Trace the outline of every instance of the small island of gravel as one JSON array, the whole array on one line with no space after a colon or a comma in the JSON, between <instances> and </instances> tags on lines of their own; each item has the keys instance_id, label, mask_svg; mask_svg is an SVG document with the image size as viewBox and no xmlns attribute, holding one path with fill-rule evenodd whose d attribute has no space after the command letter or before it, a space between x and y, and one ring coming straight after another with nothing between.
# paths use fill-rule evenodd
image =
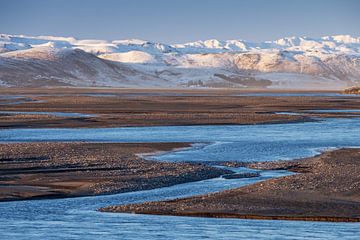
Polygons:
<instances>
[{"instance_id":1,"label":"small island of gravel","mask_svg":"<svg viewBox=\"0 0 360 240\"><path fill-rule=\"evenodd\" d=\"M205 217L284 220L334 221L355 222L360 222L360 149L340 149L335 151L327 152L315 157L293 161L266 162L248 166L257 169L283 169L298 173L293 175L269 180L236 189L205 195L167 201L150 202L120 206L103 207L100 211L111 212L119 212L145 214L171 215L182 216Z\"/></svg>"},{"instance_id":2,"label":"small island of gravel","mask_svg":"<svg viewBox=\"0 0 360 240\"><path fill-rule=\"evenodd\" d=\"M189 147L191 143L51 143L41 142L39 143L26 143L0 144L0 201L71 197L118 193L151 189L189 182L218 177L224 174L229 174L229 171L211 167L200 164L162 162L146 160L138 156L139 153L148 153L160 151L169 151L175 148Z\"/></svg>"}]
</instances>

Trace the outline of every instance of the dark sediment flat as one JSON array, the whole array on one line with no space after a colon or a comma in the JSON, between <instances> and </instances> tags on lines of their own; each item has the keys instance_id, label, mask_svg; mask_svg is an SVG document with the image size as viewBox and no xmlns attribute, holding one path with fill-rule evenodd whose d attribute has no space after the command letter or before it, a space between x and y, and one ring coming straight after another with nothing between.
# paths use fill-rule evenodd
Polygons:
<instances>
[{"instance_id":1,"label":"dark sediment flat","mask_svg":"<svg viewBox=\"0 0 360 240\"><path fill-rule=\"evenodd\" d=\"M293 161L272 162L251 164L250 167L261 169L284 169L298 173L288 176L269 180L236 189L205 195L175 200L118 206L108 206L99 210L109 212L123 212L145 214L210 217L256 219L288 220L329 221L360 222L360 149L340 149L332 152L327 152L315 157Z\"/></svg>"},{"instance_id":2,"label":"dark sediment flat","mask_svg":"<svg viewBox=\"0 0 360 240\"><path fill-rule=\"evenodd\" d=\"M223 174L229 174L229 171L219 169L199 164L177 163L169 163L145 160L138 156L139 153L149 153L159 151L168 151L176 148L189 147L190 143L59 143L21 143L17 144L0 144L0 201L71 197L117 193L158 188L187 182L196 181L217 177Z\"/></svg>"},{"instance_id":3,"label":"dark sediment flat","mask_svg":"<svg viewBox=\"0 0 360 240\"><path fill-rule=\"evenodd\" d=\"M230 90L171 90L149 89L145 90L137 89L106 89L57 88L53 89L0 89L0 111L7 112L11 111L22 112L64 112L90 114L94 116L84 117L75 116L61 117L52 115L0 114L0 128L20 128L69 127L83 128L102 127L147 126L183 125L252 124L275 123L283 123L309 121L314 116L318 118L359 116L359 114L349 113L308 113L300 115L274 114L278 112L295 112L318 109L358 109L360 105L360 98L343 96L244 96L240 94L265 93L260 91ZM12 100L11 96L18 96Z\"/></svg>"}]
</instances>

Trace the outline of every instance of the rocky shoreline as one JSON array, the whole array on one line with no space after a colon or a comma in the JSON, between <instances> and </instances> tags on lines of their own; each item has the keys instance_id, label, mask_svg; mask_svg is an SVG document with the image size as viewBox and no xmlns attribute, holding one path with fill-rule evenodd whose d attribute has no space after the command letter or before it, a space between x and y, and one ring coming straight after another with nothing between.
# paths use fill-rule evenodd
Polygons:
<instances>
[{"instance_id":1,"label":"rocky shoreline","mask_svg":"<svg viewBox=\"0 0 360 240\"><path fill-rule=\"evenodd\" d=\"M139 153L148 153L162 151L169 151L176 148L189 147L191 143L48 143L42 142L40 143L26 143L0 144L0 201L9 201L31 199L42 199L87 196L105 194L110 194L159 188L194 181L198 181L218 177L224 174L230 174L231 171L215 168L201 164L179 163L171 163L145 160L138 156Z\"/></svg>"},{"instance_id":2,"label":"rocky shoreline","mask_svg":"<svg viewBox=\"0 0 360 240\"><path fill-rule=\"evenodd\" d=\"M151 202L119 206L110 206L99 209L105 212L119 212L145 214L172 215L181 216L235 218L252 219L287 220L353 222L360 222L360 149L339 149L310 158L291 161L253 163L248 166L256 169L273 170L283 169L297 173L289 176L269 180L236 189L205 195L167 201Z\"/></svg>"}]
</instances>

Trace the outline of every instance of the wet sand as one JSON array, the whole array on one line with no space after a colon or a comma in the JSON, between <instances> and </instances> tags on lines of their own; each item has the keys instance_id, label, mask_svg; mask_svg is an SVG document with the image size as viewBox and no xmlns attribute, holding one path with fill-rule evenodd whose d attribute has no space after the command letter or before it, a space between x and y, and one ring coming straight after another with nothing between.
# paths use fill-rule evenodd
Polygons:
<instances>
[{"instance_id":1,"label":"wet sand","mask_svg":"<svg viewBox=\"0 0 360 240\"><path fill-rule=\"evenodd\" d=\"M189 147L190 143L17 143L15 144L0 144L0 201L72 197L119 193L158 188L187 182L196 181L217 177L223 174L228 174L229 171L219 169L199 164L175 163L169 163L145 160L138 156L139 153L148 153L160 151L167 151L177 148Z\"/></svg>"},{"instance_id":2,"label":"wet sand","mask_svg":"<svg viewBox=\"0 0 360 240\"><path fill-rule=\"evenodd\" d=\"M236 189L206 195L168 201L151 202L121 206L114 206L104 207L99 211L167 215L202 217L235 218L252 219L287 220L326 221L360 222L360 149L340 149L335 151L327 152L315 157L293 161L272 162L253 164L249 166L257 169L285 169L297 173L289 176L269 180Z\"/></svg>"},{"instance_id":3,"label":"wet sand","mask_svg":"<svg viewBox=\"0 0 360 240\"><path fill-rule=\"evenodd\" d=\"M24 128L65 127L87 128L100 127L149 126L187 125L248 124L279 123L311 121L312 117L349 117L359 115L354 113L307 113L303 115L275 114L275 112L296 112L317 109L358 109L360 105L360 98L344 96L324 96L320 97L308 96L241 96L241 94L254 94L269 93L269 91L241 90L179 90L149 89L145 90L137 89L101 89L91 88L87 89L75 88L56 88L52 89L0 89L0 111L9 112L13 111L22 112L61 112L91 114L95 116L83 116L61 117L52 115L0 114L0 128ZM4 99L4 96L14 96L16 95L24 98Z\"/></svg>"}]
</instances>

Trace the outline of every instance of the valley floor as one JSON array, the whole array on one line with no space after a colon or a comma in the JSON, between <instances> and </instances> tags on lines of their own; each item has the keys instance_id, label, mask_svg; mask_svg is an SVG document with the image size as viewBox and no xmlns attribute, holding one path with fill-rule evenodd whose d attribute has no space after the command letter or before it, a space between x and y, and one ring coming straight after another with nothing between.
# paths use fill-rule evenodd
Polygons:
<instances>
[{"instance_id":1,"label":"valley floor","mask_svg":"<svg viewBox=\"0 0 360 240\"><path fill-rule=\"evenodd\" d=\"M350 110L359 109L360 98L329 92L300 94L293 92L287 95L283 92L273 92L234 90L219 90L97 89L56 88L58 89L0 89L0 128L84 128L140 126L190 125L251 124L302 122L334 117L359 117L359 112L316 112L312 110ZM0 143L0 201L84 196L125 192L158 188L181 183L219 177L229 171L202 164L178 163L169 163L144 160L136 154L171 150L175 148L189 147L191 143L85 143ZM263 169L285 169L299 174L274 179L248 186L223 192L177 200L130 205L105 207L100 211L192 216L265 219L344 221L360 221L360 151L356 149L342 149L304 160L253 164L248 167ZM38 112L31 115L27 112Z\"/></svg>"},{"instance_id":2,"label":"valley floor","mask_svg":"<svg viewBox=\"0 0 360 240\"><path fill-rule=\"evenodd\" d=\"M67 88L43 89L0 89L0 128L29 128L70 127L83 128L106 127L143 126L190 125L248 124L277 123L309 121L311 117L349 117L350 113L321 113L307 112L301 115L283 114L275 114L279 112L292 112L307 111L319 109L357 109L360 104L360 98L328 92L321 92L326 96L316 95L320 92L309 93L302 95L292 91L293 95L285 95L289 92L256 91L246 90L191 90L137 89L101 89L91 88L87 89ZM51 112L70 113L81 113L86 115L77 115L71 116L50 114ZM24 114L27 112L36 112L44 114Z\"/></svg>"}]
</instances>

